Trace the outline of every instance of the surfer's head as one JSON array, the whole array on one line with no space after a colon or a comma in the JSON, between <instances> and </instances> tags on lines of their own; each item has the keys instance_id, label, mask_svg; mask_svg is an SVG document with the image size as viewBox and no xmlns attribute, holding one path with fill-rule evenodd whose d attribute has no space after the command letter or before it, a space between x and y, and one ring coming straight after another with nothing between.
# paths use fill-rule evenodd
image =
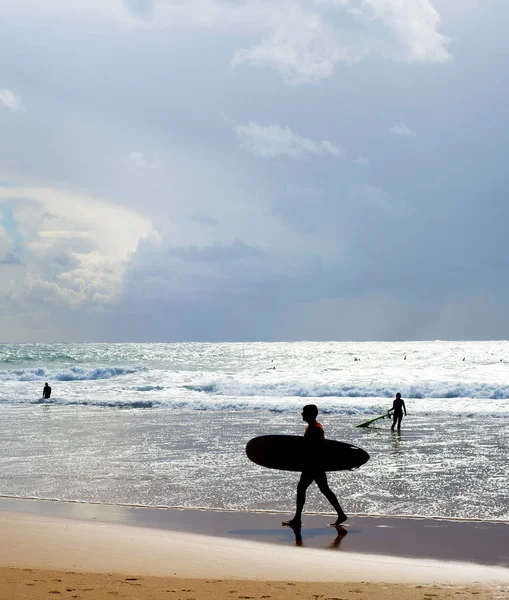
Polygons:
<instances>
[{"instance_id":1,"label":"surfer's head","mask_svg":"<svg viewBox=\"0 0 509 600\"><path fill-rule=\"evenodd\" d=\"M397 399L400 399L401 397L401 393L397 393L396 396Z\"/></svg>"},{"instance_id":2,"label":"surfer's head","mask_svg":"<svg viewBox=\"0 0 509 600\"><path fill-rule=\"evenodd\" d=\"M310 420L315 420L318 414L318 408L317 406L313 404L309 404L309 405L304 406L302 413L303 420L307 422Z\"/></svg>"}]
</instances>

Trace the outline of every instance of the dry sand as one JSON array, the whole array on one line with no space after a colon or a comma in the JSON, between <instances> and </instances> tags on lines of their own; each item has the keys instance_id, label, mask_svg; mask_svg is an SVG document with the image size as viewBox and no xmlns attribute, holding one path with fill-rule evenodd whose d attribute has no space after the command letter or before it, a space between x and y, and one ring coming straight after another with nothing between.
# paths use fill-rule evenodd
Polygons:
<instances>
[{"instance_id":1,"label":"dry sand","mask_svg":"<svg viewBox=\"0 0 509 600\"><path fill-rule=\"evenodd\" d=\"M106 523L90 522L13 512L0 512L0 600L66 597L92 600L117 597L141 600L165 598L193 599L210 598L316 598L352 600L384 598L433 600L443 598L509 599L509 569L495 566L396 558L389 556L334 552L179 532Z\"/></svg>"},{"instance_id":2,"label":"dry sand","mask_svg":"<svg viewBox=\"0 0 509 600\"><path fill-rule=\"evenodd\" d=\"M498 586L491 586L411 585L372 583L336 583L211 579L169 578L161 577L138 577L129 575L71 572L50 570L6 568L2 567L0 571L0 598L7 600L45 600L59 598L90 600L101 600L119 598L126 600L176 600L257 599L277 600L281 599L318 600L438 600L443 599L468 600L498 600L509 597L507 591Z\"/></svg>"}]
</instances>

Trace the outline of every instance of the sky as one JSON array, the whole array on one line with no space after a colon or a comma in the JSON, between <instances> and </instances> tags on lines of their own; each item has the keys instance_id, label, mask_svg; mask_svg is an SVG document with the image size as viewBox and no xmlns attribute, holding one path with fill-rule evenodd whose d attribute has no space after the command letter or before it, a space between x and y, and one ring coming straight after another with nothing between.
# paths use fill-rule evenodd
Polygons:
<instances>
[{"instance_id":1,"label":"sky","mask_svg":"<svg viewBox=\"0 0 509 600\"><path fill-rule=\"evenodd\" d=\"M507 234L509 219L507 149L509 134L509 3L490 0L177 0L0 0L0 342L343 340L509 339L509 261Z\"/></svg>"}]
</instances>

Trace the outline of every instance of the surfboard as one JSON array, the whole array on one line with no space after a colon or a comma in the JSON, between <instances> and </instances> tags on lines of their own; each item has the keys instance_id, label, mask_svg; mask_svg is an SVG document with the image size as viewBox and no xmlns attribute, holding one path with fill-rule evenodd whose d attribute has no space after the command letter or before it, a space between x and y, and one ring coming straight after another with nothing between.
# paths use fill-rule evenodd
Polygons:
<instances>
[{"instance_id":1,"label":"surfboard","mask_svg":"<svg viewBox=\"0 0 509 600\"><path fill-rule=\"evenodd\" d=\"M310 455L308 442L304 442L304 436L276 435L266 435L253 438L246 444L246 453L249 459L260 466L279 470L298 471L313 469L324 471L352 470L358 468L369 460L369 454L362 449L347 443L331 440L326 440L319 445L319 450L315 451Z\"/></svg>"},{"instance_id":2,"label":"surfboard","mask_svg":"<svg viewBox=\"0 0 509 600\"><path fill-rule=\"evenodd\" d=\"M391 413L393 409L390 409L390 410L382 415L376 417L372 419L358 425L355 426L358 427L366 427L370 425L370 424L382 419L388 418L392 418L392 417Z\"/></svg>"}]
</instances>

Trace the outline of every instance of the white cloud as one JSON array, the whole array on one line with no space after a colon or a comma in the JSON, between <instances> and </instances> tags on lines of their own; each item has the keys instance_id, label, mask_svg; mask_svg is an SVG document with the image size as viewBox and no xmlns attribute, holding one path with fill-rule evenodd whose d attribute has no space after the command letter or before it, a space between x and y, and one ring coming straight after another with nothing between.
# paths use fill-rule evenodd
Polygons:
<instances>
[{"instance_id":1,"label":"white cloud","mask_svg":"<svg viewBox=\"0 0 509 600\"><path fill-rule=\"evenodd\" d=\"M363 9L362 16L379 23L385 27L387 32L396 43L392 48L389 43L382 53L391 58L408 62L444 62L450 59L448 49L450 38L439 32L440 16L430 0L406 0L402 2L398 0L364 0L360 3ZM347 3L351 5L359 4L358 0L351 0ZM332 0L339 3L343 0Z\"/></svg>"},{"instance_id":2,"label":"white cloud","mask_svg":"<svg viewBox=\"0 0 509 600\"><path fill-rule=\"evenodd\" d=\"M21 98L9 89L2 89L0 92L0 102L5 106L11 110L15 112L20 110L21 106Z\"/></svg>"},{"instance_id":3,"label":"white cloud","mask_svg":"<svg viewBox=\"0 0 509 600\"><path fill-rule=\"evenodd\" d=\"M133 211L86 196L67 193L59 190L44 188L0 188L0 203L10 212L9 237L16 240L17 251L22 257L24 269L15 279L9 278L9 285L0 286L0 294L22 302L59 304L75 306L86 304L97 307L114 302L121 290L125 269L141 238L145 237L153 227L150 221Z\"/></svg>"},{"instance_id":4,"label":"white cloud","mask_svg":"<svg viewBox=\"0 0 509 600\"><path fill-rule=\"evenodd\" d=\"M277 4L265 3L268 34L264 35L263 40L249 48L237 51L232 61L233 67L246 63L259 67L269 66L277 70L289 84L297 85L317 82L322 79L331 77L339 63L356 63L373 53L400 62L443 62L450 59L448 48L450 39L438 31L440 16L429 0L331 0L317 0L313 3L296 0L288 0Z\"/></svg>"},{"instance_id":5,"label":"white cloud","mask_svg":"<svg viewBox=\"0 0 509 600\"><path fill-rule=\"evenodd\" d=\"M233 32L238 39L247 33L252 43L236 49L230 62L234 67L245 64L276 69L288 84L297 85L315 83L332 76L338 65L356 63L373 54L400 62L443 62L450 59L449 48L450 38L439 31L440 16L430 0L305 0L245 0L238 2L227 0L194 0L190 2L155 2L151 0L125 0L125 6L130 8L124 17L140 27L149 27L147 16L151 16L150 26L161 29L178 29L188 24L210 31Z\"/></svg>"},{"instance_id":6,"label":"white cloud","mask_svg":"<svg viewBox=\"0 0 509 600\"><path fill-rule=\"evenodd\" d=\"M416 135L416 131L415 131L408 127L405 123L401 122L400 123L396 123L389 129L392 133L397 135L414 136Z\"/></svg>"},{"instance_id":7,"label":"white cloud","mask_svg":"<svg viewBox=\"0 0 509 600\"><path fill-rule=\"evenodd\" d=\"M251 122L247 125L236 127L236 134L247 151L257 156L267 158L286 157L299 160L308 159L313 155L322 154L328 154L340 159L344 154L343 148L326 140L316 141L296 134L289 128L276 125L262 126Z\"/></svg>"}]
</instances>

